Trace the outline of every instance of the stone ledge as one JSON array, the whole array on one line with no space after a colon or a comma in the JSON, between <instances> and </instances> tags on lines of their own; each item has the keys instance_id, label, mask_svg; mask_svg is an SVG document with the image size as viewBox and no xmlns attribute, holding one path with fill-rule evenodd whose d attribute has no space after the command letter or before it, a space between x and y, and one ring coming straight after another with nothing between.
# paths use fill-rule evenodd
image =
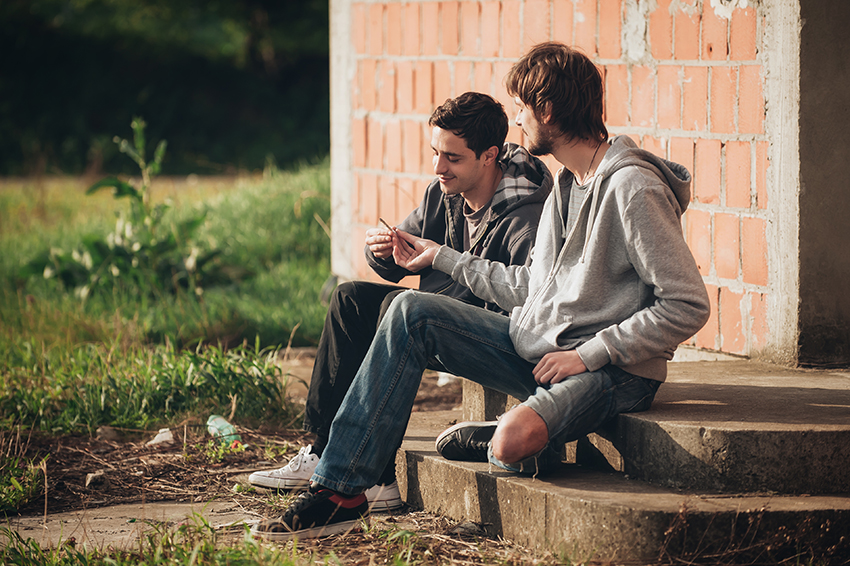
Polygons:
<instances>
[{"instance_id":1,"label":"stone ledge","mask_svg":"<svg viewBox=\"0 0 850 566\"><path fill-rule=\"evenodd\" d=\"M482 523L489 535L500 536L526 546L564 552L574 560L654 560L660 556L696 558L746 548L759 549L770 543L780 550L783 538L808 545L821 556L827 556L833 546L840 552L850 552L850 496L721 495L704 492L685 492L630 479L623 473L596 471L580 465L567 465L556 475L535 479L516 476L481 463L449 462L435 452L434 439L439 432L462 417L460 411L413 414L397 460L400 488L408 504L456 519Z\"/></svg>"},{"instance_id":2,"label":"stone ledge","mask_svg":"<svg viewBox=\"0 0 850 566\"><path fill-rule=\"evenodd\" d=\"M636 478L671 487L729 492L770 492L794 494L821 494L850 492L850 413L850 372L799 370L747 361L671 363L668 380L661 388L650 412L622 415L608 427L567 447L568 461L579 463L607 463L612 470L625 472ZM464 420L491 420L518 401L469 382L464 382Z\"/></svg>"}]
</instances>

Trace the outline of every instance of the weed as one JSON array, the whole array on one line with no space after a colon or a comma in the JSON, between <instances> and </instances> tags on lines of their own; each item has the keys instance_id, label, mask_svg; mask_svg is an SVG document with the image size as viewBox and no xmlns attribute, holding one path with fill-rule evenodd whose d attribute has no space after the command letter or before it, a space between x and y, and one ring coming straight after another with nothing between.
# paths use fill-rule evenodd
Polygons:
<instances>
[{"instance_id":1,"label":"weed","mask_svg":"<svg viewBox=\"0 0 850 566\"><path fill-rule=\"evenodd\" d=\"M220 250L202 252L193 242L192 237L204 220L205 213L197 214L179 222L164 223L165 213L171 207L164 202L152 207L150 196L151 179L159 173L166 146L164 139L157 145L152 162L145 161L145 121L136 117L131 124L134 134L134 143L115 137L120 150L136 162L141 172L141 184L137 187L116 177L106 177L88 188L88 196L105 188L112 188L114 199L128 198L130 202L129 214L119 214L114 230L104 237L94 234L86 235L78 246L68 251L61 248L54 248L34 259L20 270L19 276L24 279L42 276L46 279L58 279L78 297L85 299L93 292L122 288L134 293L173 293L183 288L201 295L204 283L229 283L213 262Z\"/></svg>"}]
</instances>

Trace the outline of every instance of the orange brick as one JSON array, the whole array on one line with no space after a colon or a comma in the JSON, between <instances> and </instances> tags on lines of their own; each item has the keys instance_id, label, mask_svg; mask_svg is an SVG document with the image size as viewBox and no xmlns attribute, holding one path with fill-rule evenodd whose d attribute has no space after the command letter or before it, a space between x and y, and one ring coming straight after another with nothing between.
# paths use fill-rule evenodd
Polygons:
<instances>
[{"instance_id":1,"label":"orange brick","mask_svg":"<svg viewBox=\"0 0 850 566\"><path fill-rule=\"evenodd\" d=\"M508 115L510 124L513 124L513 119L515 118L517 110L513 97L509 95L505 86L505 78L513 63L512 61L498 61L494 63L494 75L495 91L493 96L503 104Z\"/></svg>"},{"instance_id":2,"label":"orange brick","mask_svg":"<svg viewBox=\"0 0 850 566\"><path fill-rule=\"evenodd\" d=\"M705 204L720 204L721 158L721 142L717 140L697 139L694 156L695 162L693 175L694 179L694 196L696 201Z\"/></svg>"},{"instance_id":3,"label":"orange brick","mask_svg":"<svg viewBox=\"0 0 850 566\"><path fill-rule=\"evenodd\" d=\"M511 119L509 129L506 141L522 145L524 141L523 138L522 133L520 128L514 125Z\"/></svg>"},{"instance_id":4,"label":"orange brick","mask_svg":"<svg viewBox=\"0 0 850 566\"><path fill-rule=\"evenodd\" d=\"M714 258L716 275L720 278L736 280L739 274L740 260L740 218L735 214L717 213L714 219Z\"/></svg>"},{"instance_id":5,"label":"orange brick","mask_svg":"<svg viewBox=\"0 0 850 566\"><path fill-rule=\"evenodd\" d=\"M460 19L461 53L466 56L479 56L481 52L480 11L480 7L478 2L462 2L460 9Z\"/></svg>"},{"instance_id":6,"label":"orange brick","mask_svg":"<svg viewBox=\"0 0 850 566\"><path fill-rule=\"evenodd\" d=\"M599 30L598 47L599 57L609 59L619 59L621 56L621 0L600 0L599 9Z\"/></svg>"},{"instance_id":7,"label":"orange brick","mask_svg":"<svg viewBox=\"0 0 850 566\"><path fill-rule=\"evenodd\" d=\"M649 31L652 57L658 60L667 60L672 59L673 35L673 18L669 8L671 0L658 0L657 7L649 16Z\"/></svg>"},{"instance_id":8,"label":"orange brick","mask_svg":"<svg viewBox=\"0 0 850 566\"><path fill-rule=\"evenodd\" d=\"M710 109L710 131L717 133L735 133L737 78L737 69L733 67L711 67Z\"/></svg>"},{"instance_id":9,"label":"orange brick","mask_svg":"<svg viewBox=\"0 0 850 566\"><path fill-rule=\"evenodd\" d=\"M458 26L459 12L458 2L440 2L440 27L439 32L441 36L440 49L440 53L448 55L458 55L459 49L459 30ZM437 30L432 31L437 32Z\"/></svg>"},{"instance_id":10,"label":"orange brick","mask_svg":"<svg viewBox=\"0 0 850 566\"><path fill-rule=\"evenodd\" d=\"M641 146L644 149L662 158L666 158L666 140L664 139L646 135L642 137Z\"/></svg>"},{"instance_id":11,"label":"orange brick","mask_svg":"<svg viewBox=\"0 0 850 566\"><path fill-rule=\"evenodd\" d=\"M742 310L744 295L724 287L720 291L720 299L719 303L720 319L721 349L724 352L738 354L746 354L746 338Z\"/></svg>"},{"instance_id":12,"label":"orange brick","mask_svg":"<svg viewBox=\"0 0 850 566\"><path fill-rule=\"evenodd\" d=\"M396 82L397 88L396 99L398 112L403 113L408 113L413 111L414 107L414 101L413 84L414 80L413 63L408 60L402 60L397 62L396 67Z\"/></svg>"},{"instance_id":13,"label":"orange brick","mask_svg":"<svg viewBox=\"0 0 850 566\"><path fill-rule=\"evenodd\" d=\"M708 320L701 330L696 333L694 343L697 347L702 348L716 350L720 350L720 333L718 307L719 305L719 289L715 286L706 284L706 289L708 293L710 305L710 315Z\"/></svg>"},{"instance_id":14,"label":"orange brick","mask_svg":"<svg viewBox=\"0 0 850 566\"><path fill-rule=\"evenodd\" d=\"M361 174L360 179L357 212L356 217L358 222L372 226L378 224L378 179L377 175L371 174ZM360 240L362 242L362 234Z\"/></svg>"},{"instance_id":15,"label":"orange brick","mask_svg":"<svg viewBox=\"0 0 850 566\"><path fill-rule=\"evenodd\" d=\"M519 0L504 0L502 4L503 15L502 19L503 25L502 47L503 57L513 59L519 58L523 52L521 45L521 4Z\"/></svg>"},{"instance_id":16,"label":"orange brick","mask_svg":"<svg viewBox=\"0 0 850 566\"><path fill-rule=\"evenodd\" d=\"M421 174L430 175L434 175L434 170L433 159L434 155L431 143L432 132L433 128L426 123L423 122L421 132L423 142L422 147Z\"/></svg>"},{"instance_id":17,"label":"orange brick","mask_svg":"<svg viewBox=\"0 0 850 566\"><path fill-rule=\"evenodd\" d=\"M641 127L655 127L655 75L653 69L650 67L634 65L632 71L631 125Z\"/></svg>"},{"instance_id":18,"label":"orange brick","mask_svg":"<svg viewBox=\"0 0 850 566\"><path fill-rule=\"evenodd\" d=\"M550 13L549 0L526 0L525 4L523 22L523 50L528 51L532 46L542 42L548 41L550 37Z\"/></svg>"},{"instance_id":19,"label":"orange brick","mask_svg":"<svg viewBox=\"0 0 850 566\"><path fill-rule=\"evenodd\" d=\"M384 218L389 221L389 217L394 219L389 222L395 223L395 217L397 208L396 195L397 182L395 178L383 174L379 179L378 206L378 212L379 218Z\"/></svg>"},{"instance_id":20,"label":"orange brick","mask_svg":"<svg viewBox=\"0 0 850 566\"><path fill-rule=\"evenodd\" d=\"M352 6L351 18L352 16L352 42L356 53L361 55L366 53L366 39L367 35L366 24L366 8L362 3L357 3Z\"/></svg>"},{"instance_id":21,"label":"orange brick","mask_svg":"<svg viewBox=\"0 0 850 566\"><path fill-rule=\"evenodd\" d=\"M403 144L404 148L403 157L403 170L412 173L417 173L420 169L422 153L422 146L423 140L421 123L413 120L405 120L403 124Z\"/></svg>"},{"instance_id":22,"label":"orange brick","mask_svg":"<svg viewBox=\"0 0 850 566\"><path fill-rule=\"evenodd\" d=\"M707 211L690 208L685 213L684 218L686 239L687 243L696 262L701 275L706 276L710 275L711 261L711 214Z\"/></svg>"},{"instance_id":23,"label":"orange brick","mask_svg":"<svg viewBox=\"0 0 850 566\"><path fill-rule=\"evenodd\" d=\"M744 9L734 9L730 25L730 59L736 61L742 61L755 60L757 55L757 13L755 7L751 6Z\"/></svg>"},{"instance_id":24,"label":"orange brick","mask_svg":"<svg viewBox=\"0 0 850 566\"><path fill-rule=\"evenodd\" d=\"M605 97L606 101L605 110L605 122L610 125L615 126L625 126L629 125L629 95L628 72L626 65L608 65L605 69Z\"/></svg>"},{"instance_id":25,"label":"orange brick","mask_svg":"<svg viewBox=\"0 0 850 566\"><path fill-rule=\"evenodd\" d=\"M687 138L672 138L670 141L670 160L679 164L685 167L692 176L694 172L694 140Z\"/></svg>"},{"instance_id":26,"label":"orange brick","mask_svg":"<svg viewBox=\"0 0 850 566\"><path fill-rule=\"evenodd\" d=\"M440 105L452 97L451 72L448 61L436 61L434 64L434 82L433 86L434 94L434 106Z\"/></svg>"},{"instance_id":27,"label":"orange brick","mask_svg":"<svg viewBox=\"0 0 850 566\"><path fill-rule=\"evenodd\" d=\"M686 130L697 131L704 131L707 126L707 110L708 90L707 69L703 67L685 67L683 82L683 105L682 128Z\"/></svg>"},{"instance_id":28,"label":"orange brick","mask_svg":"<svg viewBox=\"0 0 850 566\"><path fill-rule=\"evenodd\" d=\"M388 55L401 55L402 51L402 4L391 2L386 5L386 20L387 40L386 49Z\"/></svg>"},{"instance_id":29,"label":"orange brick","mask_svg":"<svg viewBox=\"0 0 850 566\"><path fill-rule=\"evenodd\" d=\"M420 54L420 43L422 36L420 25L420 4L411 2L404 5L404 24L403 47L403 55L416 56Z\"/></svg>"},{"instance_id":30,"label":"orange brick","mask_svg":"<svg viewBox=\"0 0 850 566\"><path fill-rule=\"evenodd\" d=\"M575 8L574 14L575 24L575 45L581 49L585 54L592 58L597 55L596 33L597 21L596 0L574 0Z\"/></svg>"},{"instance_id":31,"label":"orange brick","mask_svg":"<svg viewBox=\"0 0 850 566\"><path fill-rule=\"evenodd\" d=\"M572 0L553 0L552 5L553 20L552 29L552 37L554 41L558 41L569 45L573 45L573 15L574 5Z\"/></svg>"},{"instance_id":32,"label":"orange brick","mask_svg":"<svg viewBox=\"0 0 850 566\"><path fill-rule=\"evenodd\" d=\"M360 97L361 107L368 111L377 110L377 93L376 89L377 75L377 62L373 59L366 59L361 61L360 66Z\"/></svg>"},{"instance_id":33,"label":"orange brick","mask_svg":"<svg viewBox=\"0 0 850 566\"><path fill-rule=\"evenodd\" d=\"M481 29L482 55L485 57L497 57L499 54L501 33L499 33L500 29L500 23L501 3L496 0L482 2L481 7Z\"/></svg>"},{"instance_id":34,"label":"orange brick","mask_svg":"<svg viewBox=\"0 0 850 566\"><path fill-rule=\"evenodd\" d=\"M373 120L367 120L366 126L367 142L367 166L371 169L383 169L384 165L383 129L381 124Z\"/></svg>"},{"instance_id":35,"label":"orange brick","mask_svg":"<svg viewBox=\"0 0 850 566\"><path fill-rule=\"evenodd\" d=\"M369 5L369 24L368 35L369 41L368 54L375 56L383 55L383 41L382 32L384 28L384 4L373 3Z\"/></svg>"},{"instance_id":36,"label":"orange brick","mask_svg":"<svg viewBox=\"0 0 850 566\"><path fill-rule=\"evenodd\" d=\"M472 84L472 65L470 61L458 61L454 62L454 76L455 94L456 96L473 90Z\"/></svg>"},{"instance_id":37,"label":"orange brick","mask_svg":"<svg viewBox=\"0 0 850 566\"><path fill-rule=\"evenodd\" d=\"M726 61L728 54L727 33L728 19L716 15L710 2L703 2L702 27L702 59L708 61Z\"/></svg>"},{"instance_id":38,"label":"orange brick","mask_svg":"<svg viewBox=\"0 0 850 566\"><path fill-rule=\"evenodd\" d=\"M756 142L756 206L760 209L766 209L768 204L768 199L766 187L766 180L768 164L767 152L768 148L768 142Z\"/></svg>"},{"instance_id":39,"label":"orange brick","mask_svg":"<svg viewBox=\"0 0 850 566\"><path fill-rule=\"evenodd\" d=\"M744 217L742 221L742 268L743 282L766 287L768 281L767 248L766 231L766 221L760 218Z\"/></svg>"},{"instance_id":40,"label":"orange brick","mask_svg":"<svg viewBox=\"0 0 850 566\"><path fill-rule=\"evenodd\" d=\"M750 296L750 307L749 311L750 325L750 337L751 349L757 352L765 348L768 342L769 334L769 327L767 321L767 295L753 292Z\"/></svg>"},{"instance_id":41,"label":"orange brick","mask_svg":"<svg viewBox=\"0 0 850 566\"><path fill-rule=\"evenodd\" d=\"M396 199L398 207L396 218L398 219L396 223L400 223L405 218L418 206L421 199L422 190L420 190L420 183L409 178L403 178L399 180L397 189L398 191Z\"/></svg>"},{"instance_id":42,"label":"orange brick","mask_svg":"<svg viewBox=\"0 0 850 566\"><path fill-rule=\"evenodd\" d=\"M437 55L439 52L439 28L440 24L439 17L439 4L435 2L421 3L422 37L422 51L424 55L429 56Z\"/></svg>"},{"instance_id":43,"label":"orange brick","mask_svg":"<svg viewBox=\"0 0 850 566\"><path fill-rule=\"evenodd\" d=\"M367 141L365 120L361 118L354 118L352 121L352 138L353 160L353 166L356 168L362 168L366 166Z\"/></svg>"},{"instance_id":44,"label":"orange brick","mask_svg":"<svg viewBox=\"0 0 850 566\"><path fill-rule=\"evenodd\" d=\"M391 113L395 112L396 78L395 66L393 61L384 60L380 62L379 71L379 77L378 106L381 112Z\"/></svg>"},{"instance_id":45,"label":"orange brick","mask_svg":"<svg viewBox=\"0 0 850 566\"><path fill-rule=\"evenodd\" d=\"M699 39L700 27L700 15L697 7L694 5L696 0L685 0L679 3L679 7L674 16L674 58L677 60L698 60L700 49Z\"/></svg>"},{"instance_id":46,"label":"orange brick","mask_svg":"<svg viewBox=\"0 0 850 566\"><path fill-rule=\"evenodd\" d=\"M678 129L680 125L681 93L680 80L680 73L684 73L680 66L658 66L657 91L658 101L657 105L658 121L658 127L670 129Z\"/></svg>"},{"instance_id":47,"label":"orange brick","mask_svg":"<svg viewBox=\"0 0 850 566\"><path fill-rule=\"evenodd\" d=\"M433 110L433 64L427 61L420 61L415 64L414 71L414 94L415 102L414 107L416 112L423 113L430 115Z\"/></svg>"},{"instance_id":48,"label":"orange brick","mask_svg":"<svg viewBox=\"0 0 850 566\"><path fill-rule=\"evenodd\" d=\"M738 103L738 131L742 133L755 134L760 134L764 132L764 126L765 108L763 92L763 82L761 76L761 67L756 65L740 67L740 81Z\"/></svg>"},{"instance_id":49,"label":"orange brick","mask_svg":"<svg viewBox=\"0 0 850 566\"><path fill-rule=\"evenodd\" d=\"M386 150L386 166L388 170L395 172L400 172L403 170L402 157L402 127L400 122L396 120L391 120L386 125L386 140L385 144Z\"/></svg>"},{"instance_id":50,"label":"orange brick","mask_svg":"<svg viewBox=\"0 0 850 566\"><path fill-rule=\"evenodd\" d=\"M751 148L749 142L729 141L726 145L725 167L726 189L725 199L727 207L740 208L749 208L751 204Z\"/></svg>"},{"instance_id":51,"label":"orange brick","mask_svg":"<svg viewBox=\"0 0 850 566\"><path fill-rule=\"evenodd\" d=\"M479 92L489 93L493 90L492 85L493 74L492 69L492 65L488 62L476 62L474 66L474 89Z\"/></svg>"}]
</instances>

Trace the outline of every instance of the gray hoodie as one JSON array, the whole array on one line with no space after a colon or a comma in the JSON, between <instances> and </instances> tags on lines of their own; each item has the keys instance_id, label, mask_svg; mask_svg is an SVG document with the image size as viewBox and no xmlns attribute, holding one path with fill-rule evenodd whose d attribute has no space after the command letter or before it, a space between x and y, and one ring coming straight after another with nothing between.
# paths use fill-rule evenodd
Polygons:
<instances>
[{"instance_id":1,"label":"gray hoodie","mask_svg":"<svg viewBox=\"0 0 850 566\"><path fill-rule=\"evenodd\" d=\"M535 364L550 351L575 349L590 372L611 363L637 375L661 381L666 379L666 364L679 344L694 334L706 323L709 313L708 295L694 260L682 236L681 216L689 203L691 177L685 168L638 148L628 136L614 137L579 211L578 219L569 234L564 234L563 202L569 197L573 175L563 167L557 174L555 185L544 206L530 266L505 266L442 246L432 265L472 289L475 294L511 312L510 334L518 354Z\"/></svg>"}]
</instances>

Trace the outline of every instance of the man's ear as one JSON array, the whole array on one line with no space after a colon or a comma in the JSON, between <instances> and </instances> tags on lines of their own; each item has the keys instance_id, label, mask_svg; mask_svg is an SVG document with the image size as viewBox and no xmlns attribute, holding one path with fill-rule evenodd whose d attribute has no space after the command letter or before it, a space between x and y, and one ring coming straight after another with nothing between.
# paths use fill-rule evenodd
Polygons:
<instances>
[{"instance_id":1,"label":"man's ear","mask_svg":"<svg viewBox=\"0 0 850 566\"><path fill-rule=\"evenodd\" d=\"M482 152L481 156L484 160L484 165L489 165L497 160L501 149L496 146L492 146L483 152Z\"/></svg>"},{"instance_id":2,"label":"man's ear","mask_svg":"<svg viewBox=\"0 0 850 566\"><path fill-rule=\"evenodd\" d=\"M540 117L539 115L539 120L542 124L549 125L552 119L552 102L546 102L541 110Z\"/></svg>"}]
</instances>

